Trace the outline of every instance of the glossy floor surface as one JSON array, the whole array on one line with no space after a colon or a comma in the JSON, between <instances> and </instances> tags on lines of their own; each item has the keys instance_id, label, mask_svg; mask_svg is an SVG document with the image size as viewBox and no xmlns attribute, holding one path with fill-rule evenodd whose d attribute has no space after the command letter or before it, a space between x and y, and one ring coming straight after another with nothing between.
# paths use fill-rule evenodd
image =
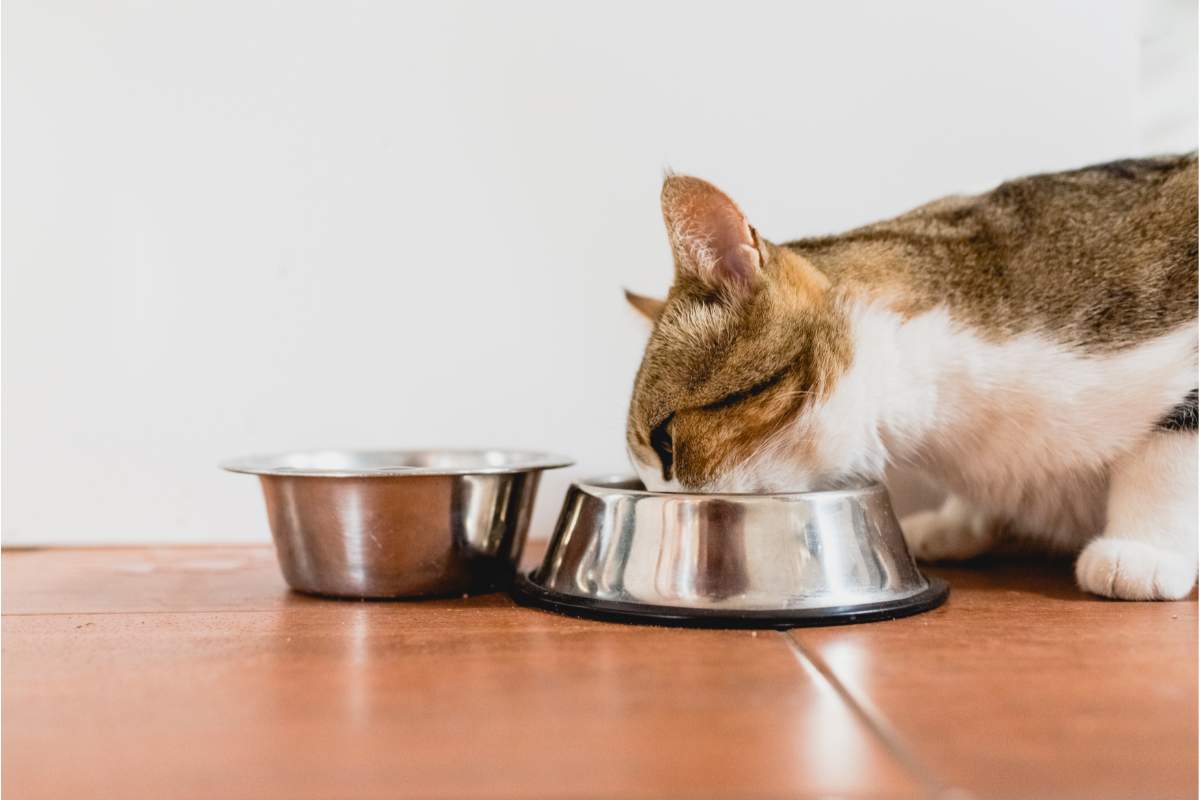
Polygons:
<instances>
[{"instance_id":1,"label":"glossy floor surface","mask_svg":"<svg viewBox=\"0 0 1200 800\"><path fill-rule=\"evenodd\" d=\"M3 559L3 790L6 797L235 798L800 798L1194 798L1197 793L1197 601L1135 605L1092 599L1072 588L1069 563L1011 560L929 570L950 580L953 592L945 607L911 618L865 625L778 632L679 630L588 622L517 607L503 595L422 602L333 602L290 594L267 547L6 550Z\"/></svg>"}]
</instances>

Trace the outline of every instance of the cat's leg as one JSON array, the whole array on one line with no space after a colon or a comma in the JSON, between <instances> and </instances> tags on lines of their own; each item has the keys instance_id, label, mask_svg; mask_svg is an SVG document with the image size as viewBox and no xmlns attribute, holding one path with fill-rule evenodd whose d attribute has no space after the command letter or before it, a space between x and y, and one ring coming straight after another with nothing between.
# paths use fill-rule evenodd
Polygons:
<instances>
[{"instance_id":1,"label":"cat's leg","mask_svg":"<svg viewBox=\"0 0 1200 800\"><path fill-rule=\"evenodd\" d=\"M1076 563L1076 576L1081 589L1101 595L1128 600L1163 600L1184 598L1191 590L1197 578L1197 434L1184 431L1156 431L1139 448L1118 460L1112 468L1107 506L1107 523L1103 534L1090 542L1083 550Z\"/></svg>"},{"instance_id":2,"label":"cat's leg","mask_svg":"<svg viewBox=\"0 0 1200 800\"><path fill-rule=\"evenodd\" d=\"M954 495L950 495L939 509L920 512L905 517L901 525L906 540L913 555L922 560L929 561L966 559L982 554L991 548L1000 534L1001 526L995 518Z\"/></svg>"}]
</instances>

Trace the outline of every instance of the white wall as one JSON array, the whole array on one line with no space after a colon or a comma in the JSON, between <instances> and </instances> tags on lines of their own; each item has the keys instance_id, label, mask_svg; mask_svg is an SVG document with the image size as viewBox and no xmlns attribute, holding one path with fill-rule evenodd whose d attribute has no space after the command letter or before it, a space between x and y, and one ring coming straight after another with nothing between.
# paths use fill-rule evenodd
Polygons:
<instances>
[{"instance_id":1,"label":"white wall","mask_svg":"<svg viewBox=\"0 0 1200 800\"><path fill-rule=\"evenodd\" d=\"M9 0L4 25L3 457L5 542L263 540L267 527L254 480L217 471L217 460L241 453L316 446L506 445L552 449L576 456L580 467L548 478L534 533L545 536L568 476L623 469L623 414L646 331L621 301L620 286L661 292L671 275L656 199L663 167L707 176L735 195L767 236L782 239L846 228L953 191L978 188L1020 174L1138 153L1139 7L1129 2L541 3L101 2Z\"/></svg>"}]
</instances>

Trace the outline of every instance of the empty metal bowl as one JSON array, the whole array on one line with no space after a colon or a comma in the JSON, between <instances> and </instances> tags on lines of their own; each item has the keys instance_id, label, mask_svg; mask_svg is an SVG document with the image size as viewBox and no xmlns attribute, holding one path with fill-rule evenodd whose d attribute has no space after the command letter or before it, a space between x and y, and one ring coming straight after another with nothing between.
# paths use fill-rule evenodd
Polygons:
<instances>
[{"instance_id":1,"label":"empty metal bowl","mask_svg":"<svg viewBox=\"0 0 1200 800\"><path fill-rule=\"evenodd\" d=\"M545 453L496 450L415 450L407 451L329 451L297 452L235 459L220 465L227 470L260 476L277 554L285 579L292 588L306 593L361 598L389 598L456 594L506 587L511 581L524 544L541 471L570 465L570 460Z\"/></svg>"},{"instance_id":2,"label":"empty metal bowl","mask_svg":"<svg viewBox=\"0 0 1200 800\"><path fill-rule=\"evenodd\" d=\"M885 488L877 484L839 491L763 495L658 493L646 491L637 479L613 478L578 482L569 489L559 521L540 567L516 580L515 593L520 601L563 613L625 621L694 626L782 628L894 618L936 607L949 593L944 581L922 575L907 549Z\"/></svg>"}]
</instances>

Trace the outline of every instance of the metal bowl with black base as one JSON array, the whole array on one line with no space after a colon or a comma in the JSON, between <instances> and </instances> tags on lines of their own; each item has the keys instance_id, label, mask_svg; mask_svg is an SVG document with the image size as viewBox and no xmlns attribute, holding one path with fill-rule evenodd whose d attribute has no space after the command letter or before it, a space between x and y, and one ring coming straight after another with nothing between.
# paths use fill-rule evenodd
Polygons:
<instances>
[{"instance_id":1,"label":"metal bowl with black base","mask_svg":"<svg viewBox=\"0 0 1200 800\"><path fill-rule=\"evenodd\" d=\"M635 478L590 479L571 486L542 564L526 576L519 576L512 591L519 602L560 613L614 621L693 627L782 628L876 621L910 615L939 606L949 594L945 581L922 575L905 544L885 489L877 484L835 491L759 495L662 493L646 491Z\"/></svg>"}]
</instances>

